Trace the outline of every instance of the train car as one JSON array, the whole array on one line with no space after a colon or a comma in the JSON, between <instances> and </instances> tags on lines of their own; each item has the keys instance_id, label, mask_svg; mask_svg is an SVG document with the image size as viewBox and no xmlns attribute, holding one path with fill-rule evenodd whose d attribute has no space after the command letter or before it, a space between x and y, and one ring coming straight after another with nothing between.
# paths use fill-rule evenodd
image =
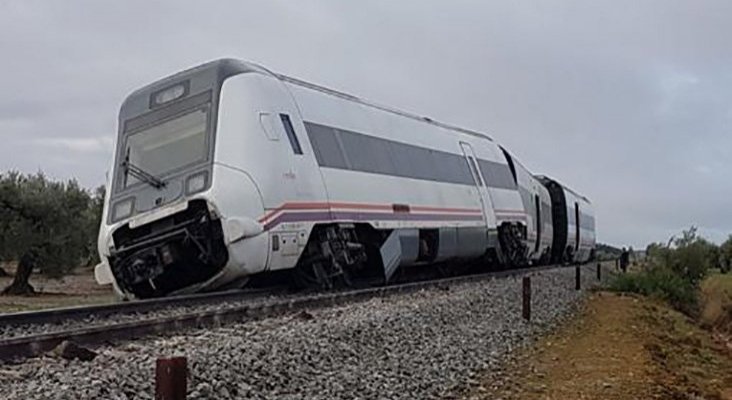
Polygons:
<instances>
[{"instance_id":1,"label":"train car","mask_svg":"<svg viewBox=\"0 0 732 400\"><path fill-rule=\"evenodd\" d=\"M517 186L521 198L526 219L523 247L526 259L526 263L539 264L548 262L550 258L553 239L553 230L551 204L551 199L548 189L515 158L505 148L501 147Z\"/></svg>"},{"instance_id":2,"label":"train car","mask_svg":"<svg viewBox=\"0 0 732 400\"><path fill-rule=\"evenodd\" d=\"M550 262L558 264L563 263L581 263L586 262L594 258L595 246L595 224L594 211L591 203L587 198L578 194L555 180L545 176L537 177L546 187L551 195L552 215L554 221L553 246Z\"/></svg>"},{"instance_id":3,"label":"train car","mask_svg":"<svg viewBox=\"0 0 732 400\"><path fill-rule=\"evenodd\" d=\"M491 258L515 266L547 248L540 238L530 253L527 224L537 217L528 217L517 181L526 187L530 195L542 197L522 168L513 173L504 152L489 136L364 101L353 96L271 72L258 65L225 58L187 70L132 92L121 105L118 131L98 245L102 262L94 269L98 283L111 284L122 298L141 298L241 286L252 276L289 270L299 283L324 287L349 282L364 271L377 270L387 282L400 267Z\"/></svg>"}]
</instances>

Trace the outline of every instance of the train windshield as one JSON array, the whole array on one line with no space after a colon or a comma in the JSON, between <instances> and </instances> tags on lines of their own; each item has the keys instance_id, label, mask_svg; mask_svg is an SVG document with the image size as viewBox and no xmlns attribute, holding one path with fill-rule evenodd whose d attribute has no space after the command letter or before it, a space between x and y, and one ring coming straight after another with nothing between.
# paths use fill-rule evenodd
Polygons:
<instances>
[{"instance_id":1,"label":"train windshield","mask_svg":"<svg viewBox=\"0 0 732 400\"><path fill-rule=\"evenodd\" d=\"M207 136L206 132L208 113L208 108L202 108L143 130L131 134L126 138L124 158L120 166L123 188L142 182L150 183L161 182L160 177L176 170L205 161L208 156Z\"/></svg>"}]
</instances>

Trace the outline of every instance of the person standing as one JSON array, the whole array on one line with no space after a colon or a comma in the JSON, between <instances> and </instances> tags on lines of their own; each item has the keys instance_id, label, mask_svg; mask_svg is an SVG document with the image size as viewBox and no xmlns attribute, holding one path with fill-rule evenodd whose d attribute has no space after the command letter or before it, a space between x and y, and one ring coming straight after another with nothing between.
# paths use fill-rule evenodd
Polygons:
<instances>
[{"instance_id":1,"label":"person standing","mask_svg":"<svg viewBox=\"0 0 732 400\"><path fill-rule=\"evenodd\" d=\"M620 268L624 274L625 272L626 274L629 261L629 251L624 247L623 247L620 258Z\"/></svg>"}]
</instances>

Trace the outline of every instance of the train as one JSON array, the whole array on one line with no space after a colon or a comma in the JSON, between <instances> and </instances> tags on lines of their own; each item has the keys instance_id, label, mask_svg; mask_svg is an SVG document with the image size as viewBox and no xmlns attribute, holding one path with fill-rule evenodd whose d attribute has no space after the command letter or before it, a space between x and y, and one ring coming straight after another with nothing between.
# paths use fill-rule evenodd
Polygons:
<instances>
[{"instance_id":1,"label":"train","mask_svg":"<svg viewBox=\"0 0 732 400\"><path fill-rule=\"evenodd\" d=\"M533 174L489 135L377 104L348 94L273 72L257 64L233 59L220 59L183 71L131 92L121 106L98 243L101 262L94 269L98 284L111 285L122 299L148 298L240 287L265 274L288 274L297 284L325 288L347 285L362 276L375 277L387 284L401 272L432 265L457 266L475 262L505 268L554 263L581 263L592 259L595 247L595 223L592 202L555 179Z\"/></svg>"}]
</instances>

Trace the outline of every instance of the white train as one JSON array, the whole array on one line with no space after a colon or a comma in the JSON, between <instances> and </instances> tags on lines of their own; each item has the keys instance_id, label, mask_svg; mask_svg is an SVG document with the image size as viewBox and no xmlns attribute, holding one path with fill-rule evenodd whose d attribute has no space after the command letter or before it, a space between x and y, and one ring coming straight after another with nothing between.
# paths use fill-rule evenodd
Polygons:
<instances>
[{"instance_id":1,"label":"white train","mask_svg":"<svg viewBox=\"0 0 732 400\"><path fill-rule=\"evenodd\" d=\"M443 262L453 265L474 260L513 266L551 262L586 262L594 250L594 217L589 201L549 178L534 176L489 136L367 102L359 98L268 71L262 66L225 58L186 70L133 92L121 106L118 133L98 245L102 262L94 271L99 284L112 284L120 297L144 298L242 285L252 276L275 271L291 271L300 282L326 287L364 273L378 274L388 281L399 268Z\"/></svg>"}]
</instances>

